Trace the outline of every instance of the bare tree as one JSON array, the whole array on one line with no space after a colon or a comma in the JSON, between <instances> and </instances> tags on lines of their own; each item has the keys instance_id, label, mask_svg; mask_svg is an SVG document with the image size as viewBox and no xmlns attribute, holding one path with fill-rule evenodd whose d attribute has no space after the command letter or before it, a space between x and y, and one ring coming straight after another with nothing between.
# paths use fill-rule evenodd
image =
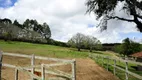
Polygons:
<instances>
[{"instance_id":1,"label":"bare tree","mask_svg":"<svg viewBox=\"0 0 142 80\"><path fill-rule=\"evenodd\" d=\"M99 43L100 44L102 43L96 38L92 36L85 36L84 41L84 45L91 50L90 51L91 53L93 49L98 47Z\"/></svg>"},{"instance_id":2,"label":"bare tree","mask_svg":"<svg viewBox=\"0 0 142 80\"><path fill-rule=\"evenodd\" d=\"M81 48L81 47L83 44L83 38L86 36L82 35L84 34L78 33L72 37L68 42L68 44L73 46L77 48L78 50L79 52Z\"/></svg>"}]
</instances>

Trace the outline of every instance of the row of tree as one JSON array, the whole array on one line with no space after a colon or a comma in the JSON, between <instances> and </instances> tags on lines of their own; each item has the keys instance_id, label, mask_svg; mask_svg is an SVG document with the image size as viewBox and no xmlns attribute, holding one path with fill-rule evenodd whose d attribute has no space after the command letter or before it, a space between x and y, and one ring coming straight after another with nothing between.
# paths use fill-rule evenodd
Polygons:
<instances>
[{"instance_id":1,"label":"row of tree","mask_svg":"<svg viewBox=\"0 0 142 80\"><path fill-rule=\"evenodd\" d=\"M51 39L51 31L47 23L44 22L43 24L39 24L36 20L30 19L32 20L28 19L23 22L23 24L21 24L16 20L13 21L13 23L10 19L4 18L5 19L0 19L0 39L4 39L6 41L12 40L13 41L20 41L25 42L45 44L49 44L59 46L67 47L68 45L66 43L58 41Z\"/></svg>"},{"instance_id":2,"label":"row of tree","mask_svg":"<svg viewBox=\"0 0 142 80\"><path fill-rule=\"evenodd\" d=\"M136 42L135 42L128 38L127 38L125 39L124 39L121 45L118 45L114 47L114 51L121 54L128 56L137 52L138 52L142 51L142 45Z\"/></svg>"},{"instance_id":3,"label":"row of tree","mask_svg":"<svg viewBox=\"0 0 142 80\"><path fill-rule=\"evenodd\" d=\"M83 34L79 33L78 33L72 37L68 42L68 45L72 47L76 47L78 50L79 52L81 48L86 49L90 49L90 51L91 53L93 49L101 49L102 46L100 41L96 38L92 36L87 36Z\"/></svg>"},{"instance_id":4,"label":"row of tree","mask_svg":"<svg viewBox=\"0 0 142 80\"><path fill-rule=\"evenodd\" d=\"M29 19L25 20L23 24L21 24L16 20L12 23L13 22L9 19L5 18L6 19L0 19L0 38L2 38L6 40L14 40L12 39L17 40L23 41L38 42L47 42L49 41L51 36L51 32L49 27L47 23L40 24L35 20L31 20L33 19L29 20Z\"/></svg>"}]
</instances>

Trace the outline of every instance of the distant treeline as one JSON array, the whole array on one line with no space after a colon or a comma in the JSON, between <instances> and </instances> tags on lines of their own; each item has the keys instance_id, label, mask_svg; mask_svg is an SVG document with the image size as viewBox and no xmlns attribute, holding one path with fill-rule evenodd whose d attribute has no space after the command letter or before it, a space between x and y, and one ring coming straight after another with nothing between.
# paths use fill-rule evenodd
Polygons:
<instances>
[{"instance_id":1,"label":"distant treeline","mask_svg":"<svg viewBox=\"0 0 142 80\"><path fill-rule=\"evenodd\" d=\"M120 54L129 56L129 55L142 51L142 44L139 43L132 40L128 38L127 38L123 40L121 45L115 45L113 49L114 52L120 53Z\"/></svg>"},{"instance_id":2,"label":"distant treeline","mask_svg":"<svg viewBox=\"0 0 142 80\"><path fill-rule=\"evenodd\" d=\"M115 46L118 46L122 44L123 43L103 43L102 46L102 50L107 50L114 51Z\"/></svg>"},{"instance_id":3,"label":"distant treeline","mask_svg":"<svg viewBox=\"0 0 142 80\"><path fill-rule=\"evenodd\" d=\"M51 38L51 31L49 26L45 21L43 24L39 24L36 20L31 19L30 21L30 19L26 19L23 23L24 24L21 24L16 20L15 19L13 23L10 19L6 18L3 18L5 19L0 19L0 39L4 39L6 41L20 41L24 42L37 43L48 44L60 46L67 46L66 43L58 41L56 41L52 39Z\"/></svg>"}]
</instances>

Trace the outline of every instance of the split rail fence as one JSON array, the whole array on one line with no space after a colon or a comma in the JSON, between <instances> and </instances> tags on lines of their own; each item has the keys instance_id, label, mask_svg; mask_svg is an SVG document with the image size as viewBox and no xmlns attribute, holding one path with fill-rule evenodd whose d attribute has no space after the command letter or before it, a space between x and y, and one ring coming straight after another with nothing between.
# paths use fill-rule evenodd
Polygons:
<instances>
[{"instance_id":1,"label":"split rail fence","mask_svg":"<svg viewBox=\"0 0 142 80\"><path fill-rule=\"evenodd\" d=\"M35 56L34 54L30 55L19 54L15 53L17 54L11 53L4 53L6 52L2 53L2 55L9 56L17 57L30 58L31 60L31 65L27 67L22 67L18 66L20 67L14 65L3 63L2 62L2 66L12 68L16 69L15 70L15 80L19 80L18 76L19 72L19 71L23 71L30 75L31 76L31 80L36 80L34 79L39 80L67 80L62 78L57 78L57 77L45 79L45 74L48 74L60 76L67 78L69 80L76 80L76 63L75 59L71 60L60 59L54 58L43 57L39 56ZM55 69L51 68L57 66L68 65L66 64L71 64L72 71L71 74ZM57 63L50 64L46 64L42 63L41 65L35 65L35 59L46 60L56 61ZM38 76L34 74L34 71L40 72L41 74L41 76ZM34 69L36 68L41 68L39 69Z\"/></svg>"},{"instance_id":2,"label":"split rail fence","mask_svg":"<svg viewBox=\"0 0 142 80\"><path fill-rule=\"evenodd\" d=\"M129 76L127 75L131 75L140 80L142 80L142 76L137 74L130 71L129 71L128 67L128 63L142 66L142 63L129 60L124 60L120 58L116 58L112 57L99 54L94 54L90 53L89 56L90 58L95 59L95 61L99 63L101 59L102 64L100 65L104 66L102 65L106 65L107 72L108 70L109 72L109 67L112 66L113 68L113 74L116 75L117 71L116 73L116 69L120 70L124 72L125 72L125 80L129 80ZM121 62L125 63L125 68L123 68L116 64L116 62ZM113 64L109 63L112 62L113 62Z\"/></svg>"}]
</instances>

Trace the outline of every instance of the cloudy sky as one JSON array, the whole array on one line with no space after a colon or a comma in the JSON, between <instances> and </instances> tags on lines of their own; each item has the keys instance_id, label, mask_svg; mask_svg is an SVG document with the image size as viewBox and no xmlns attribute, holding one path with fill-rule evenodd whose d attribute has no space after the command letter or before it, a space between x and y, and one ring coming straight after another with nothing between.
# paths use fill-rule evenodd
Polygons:
<instances>
[{"instance_id":1,"label":"cloudy sky","mask_svg":"<svg viewBox=\"0 0 142 80\"><path fill-rule=\"evenodd\" d=\"M109 43L112 42L112 43L116 42L120 42L127 37L132 38L130 39L135 39L136 41L140 41L142 38L142 33L138 32L135 26L135 24L126 22L118 21L112 20L114 21L109 21L108 28L106 31L100 32L100 28L99 27L95 27L99 24L99 21L96 20L96 15L92 14L85 14L86 12L86 8L85 4L86 0L0 0L0 18L10 18L12 21L16 19L21 23L27 19L27 18L31 19L35 19L40 23L42 24L44 22L48 23L51 29L52 33L52 37L53 39L66 42L69 39L75 34L78 32L88 35L91 35L98 38L101 42L105 43ZM124 13L118 10L118 15L121 16L125 17Z\"/></svg>"}]
</instances>

